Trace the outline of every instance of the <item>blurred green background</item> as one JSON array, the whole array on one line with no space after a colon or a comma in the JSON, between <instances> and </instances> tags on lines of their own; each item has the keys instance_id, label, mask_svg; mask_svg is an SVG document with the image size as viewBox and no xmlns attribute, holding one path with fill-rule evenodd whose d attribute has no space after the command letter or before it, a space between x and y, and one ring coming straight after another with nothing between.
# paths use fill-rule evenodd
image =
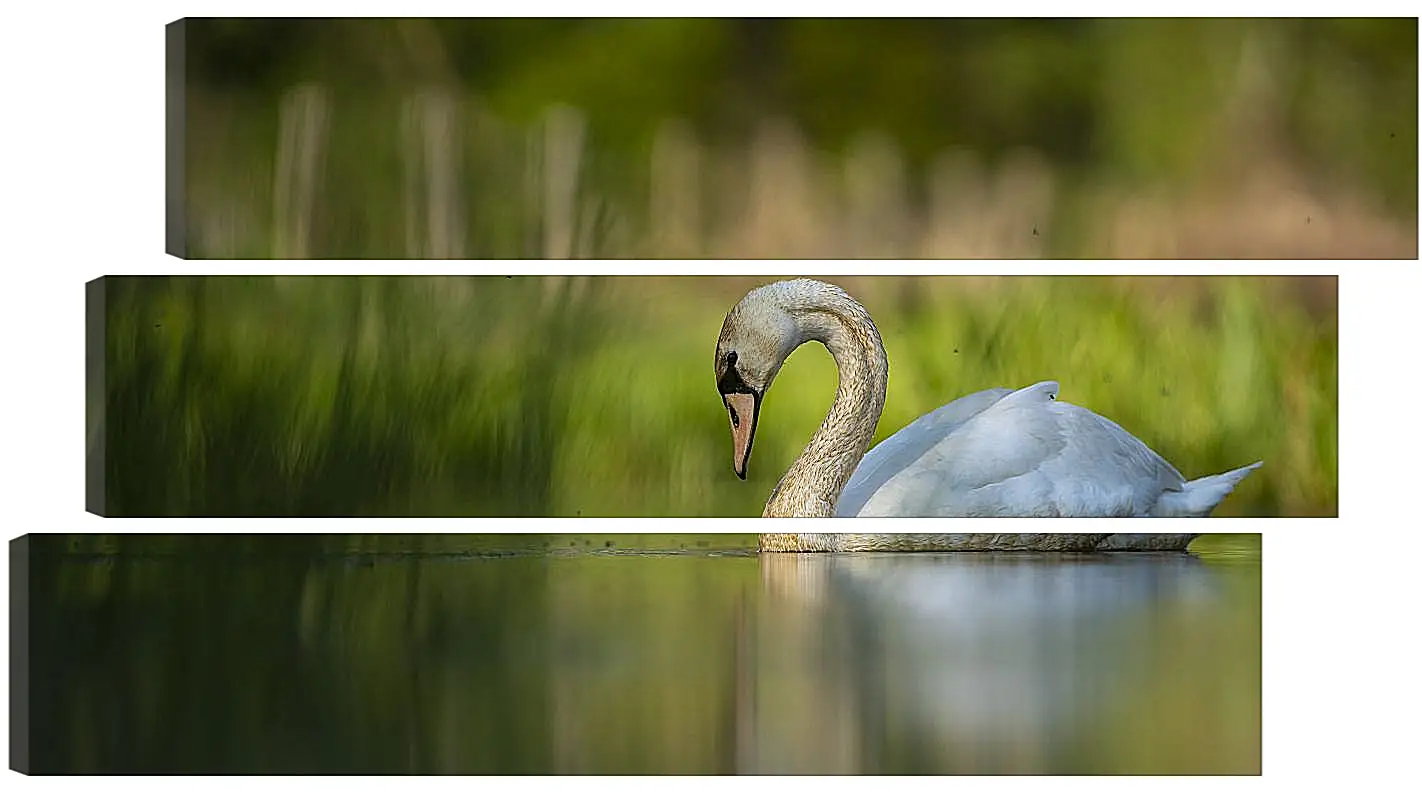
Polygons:
<instances>
[{"instance_id":1,"label":"blurred green background","mask_svg":"<svg viewBox=\"0 0 1422 800\"><path fill-rule=\"evenodd\" d=\"M724 19L191 19L176 29L184 50L185 192L181 221L188 255L200 257L1050 257L1415 258L1417 254L1417 19L942 19L928 20Z\"/></svg>"},{"instance_id":2,"label":"blurred green background","mask_svg":"<svg viewBox=\"0 0 1422 800\"><path fill-rule=\"evenodd\" d=\"M833 359L813 342L793 354L765 400L748 482L733 475L728 423L714 384L713 353L722 318L744 293L772 277L452 277L206 277L104 277L91 370L89 459L105 496L94 510L117 516L754 516L824 416L837 384ZM867 306L883 334L891 366L887 402L875 442L936 407L977 389L1059 380L1063 399L1113 418L1193 478L1265 460L1216 513L1228 516L1332 516L1337 507L1337 279L1331 276L1177 277L875 277L832 277Z\"/></svg>"}]
</instances>

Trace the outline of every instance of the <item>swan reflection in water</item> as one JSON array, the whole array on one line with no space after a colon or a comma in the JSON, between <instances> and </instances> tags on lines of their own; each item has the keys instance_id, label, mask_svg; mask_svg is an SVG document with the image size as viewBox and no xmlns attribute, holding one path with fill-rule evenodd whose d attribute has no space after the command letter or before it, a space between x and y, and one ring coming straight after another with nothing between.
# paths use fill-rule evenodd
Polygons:
<instances>
[{"instance_id":1,"label":"swan reflection in water","mask_svg":"<svg viewBox=\"0 0 1422 800\"><path fill-rule=\"evenodd\" d=\"M762 600L754 637L757 681L752 706L754 745L741 747L739 769L748 772L1045 772L1090 770L1076 759L1083 742L1124 712L1141 725L1153 724L1148 707L1131 711L1132 686L1153 680L1162 638L1179 629L1162 623L1207 610L1220 599L1215 572L1192 555L1151 553L804 554L762 554Z\"/></svg>"}]
</instances>

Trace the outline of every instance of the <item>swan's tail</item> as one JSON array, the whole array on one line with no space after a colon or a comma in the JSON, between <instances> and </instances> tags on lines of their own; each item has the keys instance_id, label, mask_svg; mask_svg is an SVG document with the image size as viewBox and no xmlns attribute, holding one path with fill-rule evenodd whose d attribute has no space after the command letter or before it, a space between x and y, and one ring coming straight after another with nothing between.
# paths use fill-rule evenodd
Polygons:
<instances>
[{"instance_id":1,"label":"swan's tail","mask_svg":"<svg viewBox=\"0 0 1422 800\"><path fill-rule=\"evenodd\" d=\"M1152 511L1152 516L1163 517L1202 517L1207 515L1228 496L1242 479L1262 465L1262 461L1224 473L1200 478L1186 482L1179 491L1166 491L1157 501Z\"/></svg>"}]
</instances>

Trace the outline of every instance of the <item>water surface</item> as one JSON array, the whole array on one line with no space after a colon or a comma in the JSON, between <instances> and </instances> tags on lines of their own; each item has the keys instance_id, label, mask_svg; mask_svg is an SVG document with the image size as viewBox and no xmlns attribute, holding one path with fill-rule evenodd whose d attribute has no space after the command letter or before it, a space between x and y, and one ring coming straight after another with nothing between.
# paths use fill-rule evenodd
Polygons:
<instances>
[{"instance_id":1,"label":"water surface","mask_svg":"<svg viewBox=\"0 0 1422 800\"><path fill-rule=\"evenodd\" d=\"M246 773L1257 773L1260 768L1260 549L1258 536L1207 537L1189 554L981 554L755 555L751 536L330 536L246 537L208 536L31 537L31 754L35 772Z\"/></svg>"}]
</instances>

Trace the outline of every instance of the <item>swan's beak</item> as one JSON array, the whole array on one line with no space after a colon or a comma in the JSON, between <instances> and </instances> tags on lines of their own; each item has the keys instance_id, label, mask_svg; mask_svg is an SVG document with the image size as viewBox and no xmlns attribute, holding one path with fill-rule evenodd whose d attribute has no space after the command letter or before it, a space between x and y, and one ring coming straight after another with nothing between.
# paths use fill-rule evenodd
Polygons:
<instances>
[{"instance_id":1,"label":"swan's beak","mask_svg":"<svg viewBox=\"0 0 1422 800\"><path fill-rule=\"evenodd\" d=\"M733 466L738 477L745 481L747 466L751 451L758 414L758 398L752 393L730 393L722 396L729 413L733 443Z\"/></svg>"}]
</instances>

